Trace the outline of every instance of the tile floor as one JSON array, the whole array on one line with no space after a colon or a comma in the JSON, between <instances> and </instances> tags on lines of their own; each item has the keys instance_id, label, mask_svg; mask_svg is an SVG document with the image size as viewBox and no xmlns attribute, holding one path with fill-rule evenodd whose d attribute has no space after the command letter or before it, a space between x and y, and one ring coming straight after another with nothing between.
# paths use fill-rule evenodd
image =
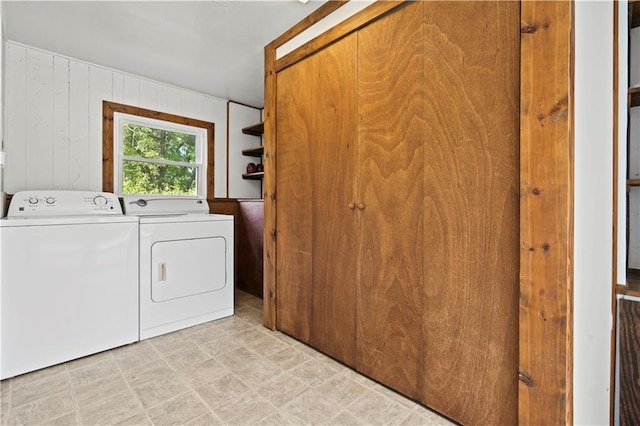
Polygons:
<instances>
[{"instance_id":1,"label":"tile floor","mask_svg":"<svg viewBox=\"0 0 640 426\"><path fill-rule=\"evenodd\" d=\"M314 424L341 425L447 425L451 423L419 405L360 375L318 352L279 332L272 332L262 326L261 300L242 292L236 292L236 315L34 372L0 382L0 425L223 425L291 425Z\"/></svg>"}]
</instances>

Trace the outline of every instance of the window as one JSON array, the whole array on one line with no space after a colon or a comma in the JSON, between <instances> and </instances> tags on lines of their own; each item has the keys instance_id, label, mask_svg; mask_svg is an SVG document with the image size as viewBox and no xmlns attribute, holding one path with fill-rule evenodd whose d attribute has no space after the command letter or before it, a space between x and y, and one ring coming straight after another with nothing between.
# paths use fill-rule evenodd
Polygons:
<instances>
[{"instance_id":1,"label":"window","mask_svg":"<svg viewBox=\"0 0 640 426\"><path fill-rule=\"evenodd\" d=\"M181 196L202 196L213 199L213 123L206 122L108 102L103 103L103 190L120 194L147 194Z\"/></svg>"}]
</instances>

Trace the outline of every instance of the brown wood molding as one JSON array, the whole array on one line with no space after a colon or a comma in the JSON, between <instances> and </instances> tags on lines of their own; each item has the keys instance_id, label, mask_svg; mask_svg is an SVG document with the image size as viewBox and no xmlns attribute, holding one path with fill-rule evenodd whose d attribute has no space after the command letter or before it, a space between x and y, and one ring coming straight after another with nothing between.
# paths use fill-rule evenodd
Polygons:
<instances>
[{"instance_id":1,"label":"brown wood molding","mask_svg":"<svg viewBox=\"0 0 640 426\"><path fill-rule=\"evenodd\" d=\"M263 161L265 172L263 182L264 216L263 277L264 282L263 297L263 326L276 330L276 205L276 86L277 82L275 68L276 44L272 43L265 47L265 96L263 121L264 125L263 144L264 148Z\"/></svg>"},{"instance_id":2,"label":"brown wood molding","mask_svg":"<svg viewBox=\"0 0 640 426\"><path fill-rule=\"evenodd\" d=\"M572 394L573 328L572 302L573 298L573 167L574 161L573 80L573 2L545 2L532 1L521 3L521 144L520 260L519 417L519 424L573 424Z\"/></svg>"},{"instance_id":3,"label":"brown wood molding","mask_svg":"<svg viewBox=\"0 0 640 426\"><path fill-rule=\"evenodd\" d=\"M113 115L117 112L172 122L185 125L207 129L207 175L206 182L207 190L206 192L208 200L214 200L214 168L215 164L214 157L215 152L214 133L215 124L211 122L176 115L107 101L103 101L103 160L102 158L103 191L108 192L114 192L113 181L113 169L114 163L113 140Z\"/></svg>"},{"instance_id":4,"label":"brown wood molding","mask_svg":"<svg viewBox=\"0 0 640 426\"><path fill-rule=\"evenodd\" d=\"M307 57L330 44L342 38L381 17L398 7L411 3L406 0L400 1L380 1L376 2L308 42L283 57L275 61L275 68L276 72L281 70Z\"/></svg>"},{"instance_id":5,"label":"brown wood molding","mask_svg":"<svg viewBox=\"0 0 640 426\"><path fill-rule=\"evenodd\" d=\"M333 1L328 1L302 20L270 43L271 48L275 49L292 39L342 6L348 2L348 0L331 0Z\"/></svg>"}]
</instances>

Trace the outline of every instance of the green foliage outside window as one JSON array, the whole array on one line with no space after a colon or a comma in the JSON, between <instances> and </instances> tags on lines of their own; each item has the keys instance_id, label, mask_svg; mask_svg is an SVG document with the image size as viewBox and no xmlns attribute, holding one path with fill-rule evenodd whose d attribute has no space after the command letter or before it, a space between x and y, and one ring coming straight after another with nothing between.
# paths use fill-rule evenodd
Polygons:
<instances>
[{"instance_id":1,"label":"green foliage outside window","mask_svg":"<svg viewBox=\"0 0 640 426\"><path fill-rule=\"evenodd\" d=\"M124 125L123 144L125 156L139 158L140 162L130 159L123 160L123 194L161 194L184 195L197 195L196 187L198 170L195 164L196 160L196 136L194 135L130 124ZM144 159L170 162L189 163L193 164L161 164L143 161Z\"/></svg>"}]
</instances>

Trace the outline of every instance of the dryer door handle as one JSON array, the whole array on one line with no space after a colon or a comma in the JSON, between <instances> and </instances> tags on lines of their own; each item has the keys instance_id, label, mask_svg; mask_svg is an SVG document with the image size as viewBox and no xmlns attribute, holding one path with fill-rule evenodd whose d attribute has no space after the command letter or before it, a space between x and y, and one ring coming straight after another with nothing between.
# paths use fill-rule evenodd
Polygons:
<instances>
[{"instance_id":1,"label":"dryer door handle","mask_svg":"<svg viewBox=\"0 0 640 426\"><path fill-rule=\"evenodd\" d=\"M167 267L166 262L163 262L159 264L159 281L166 281L167 279Z\"/></svg>"}]
</instances>

